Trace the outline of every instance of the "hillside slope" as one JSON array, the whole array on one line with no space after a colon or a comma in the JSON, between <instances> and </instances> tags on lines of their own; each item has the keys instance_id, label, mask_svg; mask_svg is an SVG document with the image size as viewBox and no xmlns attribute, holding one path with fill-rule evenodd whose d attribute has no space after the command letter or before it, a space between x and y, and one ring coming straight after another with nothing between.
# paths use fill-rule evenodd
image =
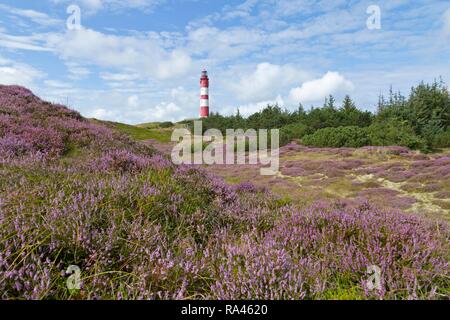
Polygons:
<instances>
[{"instance_id":1,"label":"hillside slope","mask_svg":"<svg viewBox=\"0 0 450 320\"><path fill-rule=\"evenodd\" d=\"M97 154L103 151L115 149L135 150L139 152L150 152L124 135L119 134L105 126L93 124L86 119L82 118L80 114L61 105L56 105L43 101L24 88L16 86L0 86L0 151L2 155L2 161L46 161L69 155L73 152L85 151L89 153Z\"/></svg>"},{"instance_id":2,"label":"hillside slope","mask_svg":"<svg viewBox=\"0 0 450 320\"><path fill-rule=\"evenodd\" d=\"M446 225L432 224L398 212L380 210L365 202L352 206L322 202L307 208L297 208L248 183L232 186L198 168L174 165L151 148L135 142L109 128L90 122L65 107L44 102L24 88L0 86L0 298L5 299L25 298L30 299L246 299L427 298L432 299L447 298L450 291L448 258L450 233ZM378 290L369 291L364 284L367 268L372 265L379 266L382 271L382 283ZM80 290L66 288L69 265L80 267Z\"/></svg>"}]
</instances>

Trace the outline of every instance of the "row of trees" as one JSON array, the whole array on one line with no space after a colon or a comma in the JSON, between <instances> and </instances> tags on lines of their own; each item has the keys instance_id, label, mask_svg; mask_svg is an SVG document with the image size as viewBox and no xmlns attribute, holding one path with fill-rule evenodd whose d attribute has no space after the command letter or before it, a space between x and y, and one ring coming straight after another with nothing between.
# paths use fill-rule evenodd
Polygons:
<instances>
[{"instance_id":1,"label":"row of trees","mask_svg":"<svg viewBox=\"0 0 450 320\"><path fill-rule=\"evenodd\" d=\"M313 108L306 110L300 105L297 110L291 112L276 105L267 107L260 111L246 118L242 117L238 111L236 115L226 116L214 113L202 122L204 130L215 128L220 129L224 134L226 129L250 128L257 129L268 129L279 128L281 132L281 145L296 139L307 145L325 147L358 147L366 145L400 145L416 149L429 150L450 146L450 96L447 86L441 81L436 81L431 84L422 83L412 88L408 98L399 93L395 93L391 90L388 98L380 96L377 112L362 111L357 107L350 97L346 96L339 108L333 96L329 96L321 108Z\"/></svg>"},{"instance_id":2,"label":"row of trees","mask_svg":"<svg viewBox=\"0 0 450 320\"><path fill-rule=\"evenodd\" d=\"M323 108L313 108L307 112L301 105L293 113L286 109L282 109L277 105L273 106L269 105L259 112L253 114L246 118L241 116L238 110L236 115L228 116L224 116L218 113L213 113L207 118L203 120L203 126L204 130L215 128L220 129L223 133L227 129L250 128L259 129L263 128L268 129L281 128L294 125L303 125L308 128L310 133L322 128L331 127L359 125L364 126L369 126L373 118L373 114L367 111L364 112L359 110L349 96L345 97L342 107L338 108L335 104L335 100L333 96L329 96L326 100Z\"/></svg>"}]
</instances>

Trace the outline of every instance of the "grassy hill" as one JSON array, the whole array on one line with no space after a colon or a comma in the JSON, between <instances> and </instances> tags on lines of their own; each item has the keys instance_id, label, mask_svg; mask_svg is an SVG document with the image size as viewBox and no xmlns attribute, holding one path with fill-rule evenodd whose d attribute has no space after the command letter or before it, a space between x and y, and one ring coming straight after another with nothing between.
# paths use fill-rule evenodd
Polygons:
<instances>
[{"instance_id":1,"label":"grassy hill","mask_svg":"<svg viewBox=\"0 0 450 320\"><path fill-rule=\"evenodd\" d=\"M176 166L152 148L129 138L148 139L147 131L124 125L90 121L65 107L43 101L24 88L13 86L0 86L0 299L310 299L419 298L434 299L447 298L450 291L449 243L450 233L447 225L431 223L397 211L382 210L367 202L345 205L341 202L319 202L307 207L297 207L248 182L230 186L221 179L199 168L188 166ZM381 288L371 291L364 286L367 268L372 265L380 266L382 273ZM79 266L81 286L79 290L66 288L70 265Z\"/></svg>"},{"instance_id":2,"label":"grassy hill","mask_svg":"<svg viewBox=\"0 0 450 320\"><path fill-rule=\"evenodd\" d=\"M150 124L145 125L147 126L139 125L130 125L114 122L103 121L95 120L91 120L95 123L103 124L124 134L135 140L139 141L153 139L162 142L169 142L171 138L172 128L162 128L158 127L158 123Z\"/></svg>"}]
</instances>

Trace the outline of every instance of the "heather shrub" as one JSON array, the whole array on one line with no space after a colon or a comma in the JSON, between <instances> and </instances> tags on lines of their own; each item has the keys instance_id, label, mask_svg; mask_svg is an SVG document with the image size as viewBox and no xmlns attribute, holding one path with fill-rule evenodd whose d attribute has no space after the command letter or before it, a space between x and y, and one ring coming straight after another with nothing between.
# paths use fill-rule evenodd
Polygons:
<instances>
[{"instance_id":1,"label":"heather shrub","mask_svg":"<svg viewBox=\"0 0 450 320\"><path fill-rule=\"evenodd\" d=\"M93 171L115 171L123 173L126 172L133 172L135 173L141 171L146 168L150 168L153 164L162 167L168 166L169 161L161 156L139 156L129 151L125 150L114 150L107 152L100 157L92 161L90 169Z\"/></svg>"},{"instance_id":2,"label":"heather shrub","mask_svg":"<svg viewBox=\"0 0 450 320\"><path fill-rule=\"evenodd\" d=\"M354 126L347 127L327 128L320 129L313 133L302 138L302 143L308 146L321 147L337 147L335 148L344 147L360 147L365 146L370 144L366 129Z\"/></svg>"},{"instance_id":3,"label":"heather shrub","mask_svg":"<svg viewBox=\"0 0 450 320\"><path fill-rule=\"evenodd\" d=\"M387 155L403 155L412 156L411 151L410 149L406 147L396 146L382 146L384 147L378 146L368 146L361 148L361 150L355 152L358 152L356 153L364 152L372 154Z\"/></svg>"},{"instance_id":4,"label":"heather shrub","mask_svg":"<svg viewBox=\"0 0 450 320\"><path fill-rule=\"evenodd\" d=\"M213 258L213 275L216 280L212 285L210 293L212 298L219 299L269 299L274 300L287 299L305 299L303 267L302 262L294 260L280 243L274 241L261 239L260 235L253 231L248 234L244 234L241 238L235 239L225 231L218 235L218 243L207 252L208 257Z\"/></svg>"},{"instance_id":5,"label":"heather shrub","mask_svg":"<svg viewBox=\"0 0 450 320\"><path fill-rule=\"evenodd\" d=\"M302 211L286 208L282 217L273 229L266 233L252 231L237 238L225 232L215 237L216 241L208 252L208 256L214 257L215 283L212 287L215 298L236 299L291 299L337 297L347 292L353 294L352 298L431 298L444 297L449 284L447 276L449 271L447 259L438 252L448 252L448 238L436 236L435 229L432 225L423 224L417 219L395 212L384 212L365 204L355 208L339 209L330 208L329 204L317 204L312 207ZM382 290L369 292L363 284L367 267L372 265L378 265L382 271ZM445 226L437 227L446 234L447 230ZM437 287L446 288L440 291Z\"/></svg>"},{"instance_id":6,"label":"heather shrub","mask_svg":"<svg viewBox=\"0 0 450 320\"><path fill-rule=\"evenodd\" d=\"M16 86L0 86L0 162L31 162L38 158L43 161L54 159L68 154L74 150L85 150L96 154L112 149L122 148L133 151L151 154L153 150L146 146L137 144L125 136L103 126L93 124L83 118L76 112L62 106L43 101L24 88Z\"/></svg>"},{"instance_id":7,"label":"heather shrub","mask_svg":"<svg viewBox=\"0 0 450 320\"><path fill-rule=\"evenodd\" d=\"M18 236L1 243L0 288L4 298L18 297L37 298L64 298L68 293L64 287L57 286L54 281L64 282L61 272L71 264L79 265L89 277L84 283L85 294L81 298L117 298L123 287L130 291L120 293L122 297L143 298L181 298L180 291L184 282L177 274L199 282L191 273L197 277L197 248L208 242L215 230L227 225L237 232L259 226L255 213L271 214L271 210L256 207L266 202L256 194L241 202L240 197L252 194L254 190L248 187L239 189L239 195L231 187L214 177L208 178L205 173L193 168L182 168L178 169L160 166L162 159L144 159L148 171L122 170L136 167L136 157L120 152L115 154L125 158L125 166L121 157L118 165L108 166L106 171L99 170L95 173L68 172L61 169L53 173L36 168L19 174L5 170L11 184L5 185L6 180L2 180L2 187L14 190L24 183L29 187L18 193L12 192L2 195L0 223L2 227L0 232L2 239L12 232ZM29 209L32 215L16 213L14 207L16 200ZM34 285L29 277L37 279L44 275L42 288ZM18 260L22 252L37 253ZM119 275L116 287L111 288L111 282ZM45 268L45 274L33 274L40 268ZM30 270L30 276L22 276L21 270ZM109 277L102 274L114 270ZM11 273L6 270L18 270Z\"/></svg>"},{"instance_id":8,"label":"heather shrub","mask_svg":"<svg viewBox=\"0 0 450 320\"><path fill-rule=\"evenodd\" d=\"M396 299L419 298L433 299L448 298L450 273L448 261L450 233L446 225L432 224L398 212L384 211L366 203L356 205L321 203L305 208L296 208L274 197L266 190L245 182L231 187L221 179L196 166L174 166L167 158L104 127L89 122L64 108L42 102L27 90L19 87L0 87L4 104L0 104L0 148L5 151L0 158L0 299L236 299L389 298ZM302 171L328 168L327 174L338 176L342 170L356 168L362 164L352 158L321 163L314 161L304 164ZM448 175L448 156L431 160L417 161L409 169L426 168L424 175ZM382 289L373 291L365 290L366 269L372 264L381 267ZM77 265L81 271L81 290L69 290L66 285L69 265ZM406 173L395 162L376 174ZM72 161L65 161L69 147L83 149ZM311 148L292 145L286 148L310 152ZM340 155L350 156L354 149L340 149ZM334 149L323 149L324 154Z\"/></svg>"},{"instance_id":9,"label":"heather shrub","mask_svg":"<svg viewBox=\"0 0 450 320\"><path fill-rule=\"evenodd\" d=\"M349 289L357 285L369 265L378 265L382 271L382 289L377 292L364 291L364 295L392 298L397 297L416 298L426 291L433 296L433 286L439 283L444 288L448 287L448 265L445 257L438 258L438 252L448 252L448 238L436 236L433 225L421 224L418 219L395 212L381 211L367 204L353 209L333 209L319 204L306 211L289 215L273 230L271 236L284 244L291 257L299 261L306 259L321 265L322 271L318 280L314 270L310 276L306 270L304 280L310 284L310 293L319 295L345 287ZM321 284L316 287L312 286L315 280ZM441 230L448 231L444 225ZM434 279L430 282L431 273ZM445 295L445 290L440 293ZM323 289L317 292L317 288Z\"/></svg>"},{"instance_id":10,"label":"heather shrub","mask_svg":"<svg viewBox=\"0 0 450 320\"><path fill-rule=\"evenodd\" d=\"M33 299L50 298L149 298L170 299L186 297L232 299L293 299L333 297L341 291L349 290L357 297L412 298L439 298L448 286L448 262L448 230L443 226L431 226L415 218L398 213L381 211L368 205L355 208L334 209L328 204L318 204L309 209L299 210L279 204L267 194L248 184L230 187L221 180L193 167L156 167L147 170L133 171L113 170L90 172L49 171L44 168L23 171L0 169L7 180L2 180L2 195L0 203L0 238L5 239L0 245L0 289L3 298L24 297ZM379 292L365 292L362 283L367 265L378 264L383 271L383 290ZM74 297L64 286L65 276L63 271L71 264L79 265L83 273L83 289ZM27 187L16 193L19 185Z\"/></svg>"}]
</instances>

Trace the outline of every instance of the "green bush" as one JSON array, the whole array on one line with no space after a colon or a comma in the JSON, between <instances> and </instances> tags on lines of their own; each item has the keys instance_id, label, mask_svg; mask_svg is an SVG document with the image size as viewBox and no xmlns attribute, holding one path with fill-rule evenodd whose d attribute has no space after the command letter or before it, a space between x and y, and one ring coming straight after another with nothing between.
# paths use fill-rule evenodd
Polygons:
<instances>
[{"instance_id":1,"label":"green bush","mask_svg":"<svg viewBox=\"0 0 450 320\"><path fill-rule=\"evenodd\" d=\"M432 141L432 146L436 148L449 148L450 146L450 125L446 130L438 133L433 136Z\"/></svg>"},{"instance_id":2,"label":"green bush","mask_svg":"<svg viewBox=\"0 0 450 320\"><path fill-rule=\"evenodd\" d=\"M166 122L161 122L159 125L160 128L170 128L174 126L174 124L172 122L168 121Z\"/></svg>"},{"instance_id":3,"label":"green bush","mask_svg":"<svg viewBox=\"0 0 450 320\"><path fill-rule=\"evenodd\" d=\"M368 129L368 135L370 140L370 144L376 146L404 146L413 149L424 149L426 145L424 140L415 134L414 130L410 124L406 121L402 121L395 119L390 119L382 122L379 121L372 124Z\"/></svg>"},{"instance_id":4,"label":"green bush","mask_svg":"<svg viewBox=\"0 0 450 320\"><path fill-rule=\"evenodd\" d=\"M302 140L302 143L309 146L322 147L356 147L354 148L365 146L370 144L370 141L368 137L366 128L362 128L355 126L346 126L348 127L326 128L320 129L310 135L306 135Z\"/></svg>"},{"instance_id":5,"label":"green bush","mask_svg":"<svg viewBox=\"0 0 450 320\"><path fill-rule=\"evenodd\" d=\"M312 133L312 130L306 125L302 123L292 123L281 128L280 131L280 146L286 145L296 139L300 139L304 137L306 135Z\"/></svg>"}]
</instances>

